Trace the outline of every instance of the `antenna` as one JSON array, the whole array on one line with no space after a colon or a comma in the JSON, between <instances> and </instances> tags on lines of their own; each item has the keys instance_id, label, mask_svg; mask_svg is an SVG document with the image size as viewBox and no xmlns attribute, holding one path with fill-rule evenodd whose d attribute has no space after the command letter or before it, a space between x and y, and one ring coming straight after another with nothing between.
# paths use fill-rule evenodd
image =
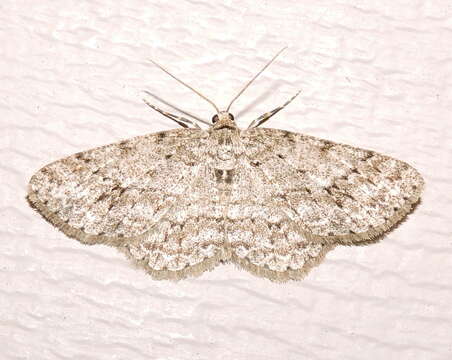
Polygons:
<instances>
[{"instance_id":1,"label":"antenna","mask_svg":"<svg viewBox=\"0 0 452 360\"><path fill-rule=\"evenodd\" d=\"M208 102L214 107L218 114L220 111L218 107L212 101L195 89L178 78L172 74L162 66L153 60L151 59L148 60L158 67L163 71L180 83L188 88L194 92L199 96Z\"/></svg>"},{"instance_id":2,"label":"antenna","mask_svg":"<svg viewBox=\"0 0 452 360\"><path fill-rule=\"evenodd\" d=\"M259 75L287 48L287 46L286 46L280 50L261 70L248 82L232 100L228 107L227 106L226 112L229 112L229 110L234 101L244 92Z\"/></svg>"}]
</instances>

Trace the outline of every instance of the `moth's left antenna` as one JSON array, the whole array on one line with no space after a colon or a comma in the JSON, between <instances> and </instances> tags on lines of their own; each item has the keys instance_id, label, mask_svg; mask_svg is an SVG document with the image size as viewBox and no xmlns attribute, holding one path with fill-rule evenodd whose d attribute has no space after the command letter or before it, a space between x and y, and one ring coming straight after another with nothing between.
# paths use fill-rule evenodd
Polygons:
<instances>
[{"instance_id":1,"label":"moth's left antenna","mask_svg":"<svg viewBox=\"0 0 452 360\"><path fill-rule=\"evenodd\" d=\"M153 60L151 59L148 60L151 61L151 62L174 79L194 92L199 96L208 102L214 107L218 114L220 112L219 108L215 105L216 104L198 91L183 81L179 79L162 66Z\"/></svg>"}]
</instances>

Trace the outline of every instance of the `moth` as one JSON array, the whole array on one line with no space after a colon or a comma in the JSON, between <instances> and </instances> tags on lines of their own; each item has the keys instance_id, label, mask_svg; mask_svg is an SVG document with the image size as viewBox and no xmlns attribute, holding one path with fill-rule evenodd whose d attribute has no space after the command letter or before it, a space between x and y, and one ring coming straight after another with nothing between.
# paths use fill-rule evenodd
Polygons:
<instances>
[{"instance_id":1,"label":"moth","mask_svg":"<svg viewBox=\"0 0 452 360\"><path fill-rule=\"evenodd\" d=\"M42 216L68 236L86 244L104 244L116 247L156 279L179 279L200 274L224 262L232 262L254 274L275 281L301 279L337 245L363 245L375 242L407 216L419 201L424 182L420 174L405 162L371 151L288 131L259 127L290 103L298 94L282 105L252 121L246 129L239 128L230 110L232 104L283 50L280 50L241 90L223 112L212 101L156 63L162 70L209 102L216 110L210 123L195 117L191 119L166 112L144 100L150 107L179 124L182 128L145 135L78 153L44 166L30 179L27 200ZM209 124L203 129L198 123Z\"/></svg>"}]
</instances>

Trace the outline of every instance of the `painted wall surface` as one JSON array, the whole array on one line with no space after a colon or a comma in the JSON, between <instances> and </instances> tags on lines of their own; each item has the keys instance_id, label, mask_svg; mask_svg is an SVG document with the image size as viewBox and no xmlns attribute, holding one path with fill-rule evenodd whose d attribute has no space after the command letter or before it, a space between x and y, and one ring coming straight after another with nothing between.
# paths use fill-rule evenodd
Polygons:
<instances>
[{"instance_id":1,"label":"painted wall surface","mask_svg":"<svg viewBox=\"0 0 452 360\"><path fill-rule=\"evenodd\" d=\"M13 359L247 359L452 359L452 47L452 3L448 0L416 0L208 1L80 0L46 1L3 0L0 4L0 359ZM213 116L210 106L146 61L151 56L224 107L247 80L285 44L290 47L238 101L232 110L241 126L284 102L301 87L302 96L271 120L267 126L296 131L378 151L408 162L425 175L426 187L423 202L407 221L378 244L365 247L338 247L302 281L276 285L226 264L198 278L179 282L153 281L113 248L83 245L68 238L44 221L25 201L26 186L31 175L43 165L73 153L134 136L178 127L141 103L141 90L146 89L171 104L209 119Z\"/></svg>"}]
</instances>

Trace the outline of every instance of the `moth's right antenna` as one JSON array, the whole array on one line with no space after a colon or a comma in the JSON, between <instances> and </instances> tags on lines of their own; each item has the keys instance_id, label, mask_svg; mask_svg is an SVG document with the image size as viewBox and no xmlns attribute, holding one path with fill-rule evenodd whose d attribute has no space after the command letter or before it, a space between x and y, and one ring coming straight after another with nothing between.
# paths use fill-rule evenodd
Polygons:
<instances>
[{"instance_id":1,"label":"moth's right antenna","mask_svg":"<svg viewBox=\"0 0 452 360\"><path fill-rule=\"evenodd\" d=\"M195 89L181 80L179 79L162 66L153 60L151 59L148 60L158 67L163 71L180 83L188 88L194 92L199 96L208 102L214 107L218 114L220 111L218 107L212 101Z\"/></svg>"},{"instance_id":2,"label":"moth's right antenna","mask_svg":"<svg viewBox=\"0 0 452 360\"><path fill-rule=\"evenodd\" d=\"M227 108L226 112L229 112L229 110L234 101L244 92L259 75L287 48L287 46L286 46L280 50L261 70L248 82L232 100L228 107Z\"/></svg>"},{"instance_id":3,"label":"moth's right antenna","mask_svg":"<svg viewBox=\"0 0 452 360\"><path fill-rule=\"evenodd\" d=\"M248 129L250 128L257 127L261 125L268 120L274 115L284 108L289 104L298 96L301 91L300 89L298 92L282 105L274 109L273 110L262 115L253 121L252 122L248 127Z\"/></svg>"}]
</instances>

